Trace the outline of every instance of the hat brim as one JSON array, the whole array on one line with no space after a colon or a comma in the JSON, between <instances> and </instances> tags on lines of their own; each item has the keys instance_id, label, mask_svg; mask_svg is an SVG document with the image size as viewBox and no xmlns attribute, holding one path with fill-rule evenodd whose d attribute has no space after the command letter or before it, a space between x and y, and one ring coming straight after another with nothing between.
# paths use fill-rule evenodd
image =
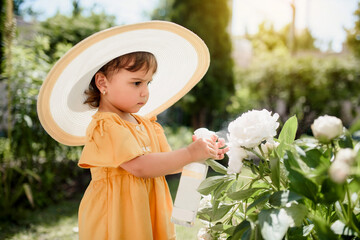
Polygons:
<instances>
[{"instance_id":1,"label":"hat brim","mask_svg":"<svg viewBox=\"0 0 360 240\"><path fill-rule=\"evenodd\" d=\"M182 26L170 22L160 21L152 21L136 24L114 27L94 34L80 42L72 48L56 63L47 76L40 90L37 106L38 116L43 127L55 140L63 144L71 146L84 145L87 126L96 110L83 103L86 97L84 92L88 87L93 76L104 64L117 57L131 52L142 51L150 52L155 55L158 63L158 68L149 87L150 96L148 102L137 114L150 118L164 111L179 100L199 82L206 72L209 66L210 58L208 49L204 42L195 34Z\"/></svg>"}]
</instances>

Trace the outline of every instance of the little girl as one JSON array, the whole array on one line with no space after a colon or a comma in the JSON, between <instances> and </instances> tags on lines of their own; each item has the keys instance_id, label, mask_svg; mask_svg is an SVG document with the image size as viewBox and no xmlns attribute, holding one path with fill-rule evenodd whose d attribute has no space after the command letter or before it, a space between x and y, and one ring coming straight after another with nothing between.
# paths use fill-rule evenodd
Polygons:
<instances>
[{"instance_id":1,"label":"little girl","mask_svg":"<svg viewBox=\"0 0 360 240\"><path fill-rule=\"evenodd\" d=\"M146 103L149 97L148 85L152 82L153 75L157 70L157 62L153 54L148 52L133 52L113 59L101 68L94 76L86 92L87 98L85 103L99 109L93 116L86 132L86 142L78 165L83 168L90 168L92 179L82 199L79 210L79 239L148 240L152 239L159 240L175 239L174 225L170 221L172 209L172 201L164 175L181 171L182 167L192 162L205 160L209 158L222 159L227 149L221 149L224 145L224 141L218 140L216 136L206 141L193 137L193 143L184 148L172 151L168 144L162 128L156 121L155 117L149 119L133 114L140 110Z\"/></svg>"}]
</instances>

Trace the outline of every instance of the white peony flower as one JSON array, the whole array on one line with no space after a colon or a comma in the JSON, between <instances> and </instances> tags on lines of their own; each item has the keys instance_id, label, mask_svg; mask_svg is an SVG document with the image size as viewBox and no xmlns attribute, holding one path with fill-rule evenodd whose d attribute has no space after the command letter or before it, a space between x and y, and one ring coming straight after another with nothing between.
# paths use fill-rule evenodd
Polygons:
<instances>
[{"instance_id":1,"label":"white peony flower","mask_svg":"<svg viewBox=\"0 0 360 240\"><path fill-rule=\"evenodd\" d=\"M246 150L240 147L234 147L230 145L229 147L229 151L225 154L227 154L229 158L228 167L227 173L230 174L236 173L240 173L242 168L243 164L242 160L246 157L248 156Z\"/></svg>"},{"instance_id":2,"label":"white peony flower","mask_svg":"<svg viewBox=\"0 0 360 240\"><path fill-rule=\"evenodd\" d=\"M341 149L337 152L336 156L335 161L341 161L348 164L348 165L352 165L354 163L356 155L353 149L347 148L343 149Z\"/></svg>"},{"instance_id":3,"label":"white peony flower","mask_svg":"<svg viewBox=\"0 0 360 240\"><path fill-rule=\"evenodd\" d=\"M199 240L212 240L212 238L210 234L209 234L207 229L205 228L200 228L200 230L199 230L197 235L198 239Z\"/></svg>"},{"instance_id":4,"label":"white peony flower","mask_svg":"<svg viewBox=\"0 0 360 240\"><path fill-rule=\"evenodd\" d=\"M209 139L214 135L216 135L215 132L211 131L206 128L200 128L194 131L194 135L199 138L205 139Z\"/></svg>"},{"instance_id":5,"label":"white peony flower","mask_svg":"<svg viewBox=\"0 0 360 240\"><path fill-rule=\"evenodd\" d=\"M322 142L326 143L339 136L343 133L343 126L342 122L339 118L332 116L324 115L326 116L321 116L316 119L315 120L311 126L312 131L315 138Z\"/></svg>"},{"instance_id":6,"label":"white peony flower","mask_svg":"<svg viewBox=\"0 0 360 240\"><path fill-rule=\"evenodd\" d=\"M231 144L238 147L242 146L248 148L253 148L261 144L261 142L265 140L273 144L273 137L277 134L276 130L280 124L277 121L279 116L276 112L272 117L270 112L264 109L260 111L256 110L249 111L243 114L235 120L230 123L228 127L229 134L228 135L228 139Z\"/></svg>"},{"instance_id":7,"label":"white peony flower","mask_svg":"<svg viewBox=\"0 0 360 240\"><path fill-rule=\"evenodd\" d=\"M337 183L341 183L345 182L346 179L350 172L350 167L347 163L343 161L339 161L335 160L331 165L329 169L329 175L332 180Z\"/></svg>"}]
</instances>

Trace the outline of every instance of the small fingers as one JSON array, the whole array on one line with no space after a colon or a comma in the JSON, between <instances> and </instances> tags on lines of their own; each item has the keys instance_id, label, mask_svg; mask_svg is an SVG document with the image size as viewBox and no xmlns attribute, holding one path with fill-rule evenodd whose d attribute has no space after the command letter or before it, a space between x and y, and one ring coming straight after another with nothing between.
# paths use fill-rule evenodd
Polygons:
<instances>
[{"instance_id":1,"label":"small fingers","mask_svg":"<svg viewBox=\"0 0 360 240\"><path fill-rule=\"evenodd\" d=\"M218 153L224 154L229 151L229 147L225 147L227 148L223 148L218 150L220 152Z\"/></svg>"},{"instance_id":2,"label":"small fingers","mask_svg":"<svg viewBox=\"0 0 360 240\"><path fill-rule=\"evenodd\" d=\"M212 139L215 143L218 139L219 138L215 135L212 135L211 137L211 141Z\"/></svg>"},{"instance_id":3,"label":"small fingers","mask_svg":"<svg viewBox=\"0 0 360 240\"><path fill-rule=\"evenodd\" d=\"M222 160L224 158L224 154L218 154L216 158L214 159L218 160Z\"/></svg>"},{"instance_id":4,"label":"small fingers","mask_svg":"<svg viewBox=\"0 0 360 240\"><path fill-rule=\"evenodd\" d=\"M223 138L219 138L217 143L219 148L226 146L225 145L225 139Z\"/></svg>"},{"instance_id":5,"label":"small fingers","mask_svg":"<svg viewBox=\"0 0 360 240\"><path fill-rule=\"evenodd\" d=\"M228 147L221 149L217 149L216 158L213 159L217 160L220 160L224 158L225 157L225 153L229 151L229 147Z\"/></svg>"}]
</instances>

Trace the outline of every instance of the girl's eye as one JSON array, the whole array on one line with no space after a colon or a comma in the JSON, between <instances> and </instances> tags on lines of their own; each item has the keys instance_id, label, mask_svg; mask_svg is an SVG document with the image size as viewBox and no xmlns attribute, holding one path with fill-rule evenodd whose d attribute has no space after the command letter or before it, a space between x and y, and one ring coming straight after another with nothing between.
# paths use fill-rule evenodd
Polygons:
<instances>
[{"instance_id":1,"label":"girl's eye","mask_svg":"<svg viewBox=\"0 0 360 240\"><path fill-rule=\"evenodd\" d=\"M150 81L146 84L148 85L152 83L152 81Z\"/></svg>"},{"instance_id":2,"label":"girl's eye","mask_svg":"<svg viewBox=\"0 0 360 240\"><path fill-rule=\"evenodd\" d=\"M140 80L139 82L134 82L135 86L139 86L141 84Z\"/></svg>"}]
</instances>

